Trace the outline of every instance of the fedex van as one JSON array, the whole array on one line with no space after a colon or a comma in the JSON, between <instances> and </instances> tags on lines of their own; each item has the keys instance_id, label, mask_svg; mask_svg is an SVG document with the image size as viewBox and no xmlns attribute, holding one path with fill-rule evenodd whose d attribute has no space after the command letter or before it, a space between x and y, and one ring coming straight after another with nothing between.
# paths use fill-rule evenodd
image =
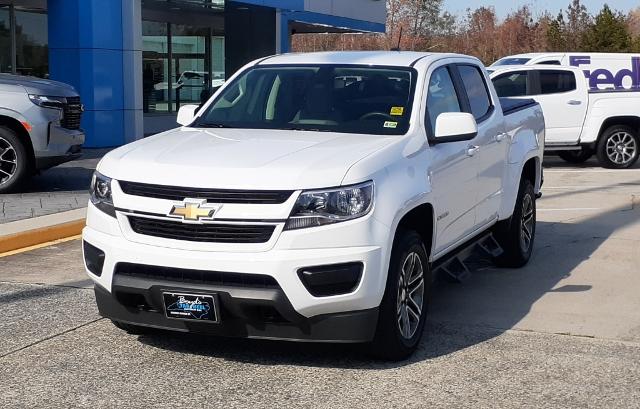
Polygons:
<instances>
[{"instance_id":1,"label":"fedex van","mask_svg":"<svg viewBox=\"0 0 640 409\"><path fill-rule=\"evenodd\" d=\"M640 92L640 54L610 53L535 53L507 56L495 62L488 70L492 72L501 67L517 65L556 65L571 66L581 69L587 79L590 92L609 92L613 91L626 92Z\"/></svg>"}]
</instances>

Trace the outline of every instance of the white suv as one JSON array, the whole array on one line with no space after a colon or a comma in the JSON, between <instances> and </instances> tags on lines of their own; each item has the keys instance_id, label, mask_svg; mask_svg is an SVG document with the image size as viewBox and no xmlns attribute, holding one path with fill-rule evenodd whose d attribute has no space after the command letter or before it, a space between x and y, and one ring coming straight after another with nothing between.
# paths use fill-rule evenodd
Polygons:
<instances>
[{"instance_id":1,"label":"white suv","mask_svg":"<svg viewBox=\"0 0 640 409\"><path fill-rule=\"evenodd\" d=\"M449 54L365 52L281 55L253 62L236 74L203 108L184 106L178 115L183 127L124 146L104 156L95 174L84 236L84 256L88 274L94 281L99 312L132 333L150 327L230 336L332 342L367 342L380 357L402 359L415 349L421 337L432 279L431 266L466 242L492 230L505 251L496 262L517 267L527 262L532 252L535 229L535 200L541 184L541 162L544 143L544 120L535 101L499 100L480 62L474 58Z\"/></svg>"}]
</instances>

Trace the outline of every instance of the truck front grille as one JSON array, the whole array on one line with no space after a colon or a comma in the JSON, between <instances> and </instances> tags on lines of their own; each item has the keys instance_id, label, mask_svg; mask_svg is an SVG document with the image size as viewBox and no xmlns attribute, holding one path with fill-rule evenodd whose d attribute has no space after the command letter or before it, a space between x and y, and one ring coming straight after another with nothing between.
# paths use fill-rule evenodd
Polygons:
<instances>
[{"instance_id":1,"label":"truck front grille","mask_svg":"<svg viewBox=\"0 0 640 409\"><path fill-rule=\"evenodd\" d=\"M265 275L196 270L194 270L126 263L118 263L115 268L115 274L125 276L146 279L176 282L191 284L213 285L235 287L278 289L280 288L277 282L273 277Z\"/></svg>"},{"instance_id":2,"label":"truck front grille","mask_svg":"<svg viewBox=\"0 0 640 409\"><path fill-rule=\"evenodd\" d=\"M146 184L133 182L119 181L120 186L124 194L153 198L178 201L182 201L187 198L194 199L205 199L209 202L213 203L228 204L281 204L287 201L294 191L262 191L228 190L176 187L172 186Z\"/></svg>"},{"instance_id":3,"label":"truck front grille","mask_svg":"<svg viewBox=\"0 0 640 409\"><path fill-rule=\"evenodd\" d=\"M233 243L248 244L265 243L269 241L275 229L275 225L251 225L229 224L189 224L178 221L154 219L141 217L129 216L129 222L133 231L138 234L176 240L197 242L214 243Z\"/></svg>"},{"instance_id":4,"label":"truck front grille","mask_svg":"<svg viewBox=\"0 0 640 409\"><path fill-rule=\"evenodd\" d=\"M83 110L81 102L79 97L66 97L67 102L63 108L63 117L61 121L61 127L72 130L76 130L80 128L81 119Z\"/></svg>"}]
</instances>

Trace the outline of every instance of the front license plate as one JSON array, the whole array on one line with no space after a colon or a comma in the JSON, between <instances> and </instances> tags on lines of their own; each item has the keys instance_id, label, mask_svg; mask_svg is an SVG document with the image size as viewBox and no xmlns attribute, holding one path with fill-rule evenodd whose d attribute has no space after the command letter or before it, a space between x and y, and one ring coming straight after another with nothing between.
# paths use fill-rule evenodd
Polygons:
<instances>
[{"instance_id":1,"label":"front license plate","mask_svg":"<svg viewBox=\"0 0 640 409\"><path fill-rule=\"evenodd\" d=\"M165 292L163 294L165 313L168 318L188 320L219 322L215 296L211 295L173 293Z\"/></svg>"}]
</instances>

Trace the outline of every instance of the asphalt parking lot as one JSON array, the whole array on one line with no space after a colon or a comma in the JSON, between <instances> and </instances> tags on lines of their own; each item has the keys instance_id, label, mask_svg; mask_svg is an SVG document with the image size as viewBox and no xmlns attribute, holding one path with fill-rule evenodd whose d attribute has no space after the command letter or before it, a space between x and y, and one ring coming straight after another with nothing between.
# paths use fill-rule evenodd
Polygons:
<instances>
[{"instance_id":1,"label":"asphalt parking lot","mask_svg":"<svg viewBox=\"0 0 640 409\"><path fill-rule=\"evenodd\" d=\"M392 364L371 361L358 346L315 345L260 341L220 339L162 333L149 336L126 335L98 316L90 283L83 273L79 240L75 240L0 259L0 407L186 407L190 406L339 408L346 407L640 407L640 167L625 171L603 170L591 162L582 167L568 166L552 157L546 167L544 196L538 203L538 233L532 262L522 270L481 268L465 284L438 283L432 303L427 331L417 354L407 362Z\"/></svg>"}]
</instances>

